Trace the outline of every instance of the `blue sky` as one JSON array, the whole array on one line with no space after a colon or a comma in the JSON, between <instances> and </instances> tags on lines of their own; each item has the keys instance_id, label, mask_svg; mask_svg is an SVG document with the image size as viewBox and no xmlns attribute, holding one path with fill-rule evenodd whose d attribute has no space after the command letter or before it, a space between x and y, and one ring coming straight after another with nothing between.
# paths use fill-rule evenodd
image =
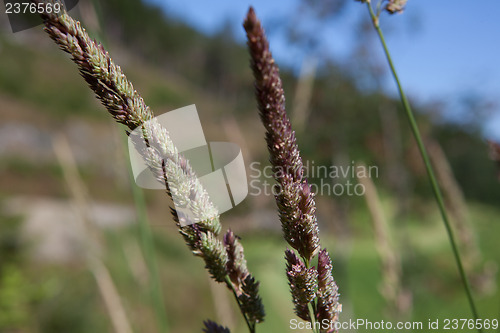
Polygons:
<instances>
[{"instance_id":1,"label":"blue sky","mask_svg":"<svg viewBox=\"0 0 500 333\"><path fill-rule=\"evenodd\" d=\"M382 28L387 31L387 42L404 86L410 97L421 103L439 100L449 105L448 112L455 116L454 109L462 96L471 93L484 97L497 104L491 116L484 120L485 136L493 136L500 140L500 67L498 63L500 56L500 0L468 1L409 0L406 10L402 15L383 15L381 21ZM162 0L147 0L161 6L164 10L206 34L214 34L228 21L233 25L236 39L244 42L244 34L241 23L250 4L255 8L265 27L267 21L270 25L277 20L295 16L299 0L278 1L272 0L235 1L223 0L188 0L184 1ZM322 48L338 59L347 57L354 43L353 23L358 22L363 16L368 19L366 8L361 4L353 0L347 7L344 14L322 31L324 44ZM270 40L273 53L279 63L297 67L302 63L303 55L299 50L290 51L284 39L279 35L271 34ZM397 94L392 81L386 80L386 90L392 94ZM374 54L381 56L379 44L373 44Z\"/></svg>"}]
</instances>

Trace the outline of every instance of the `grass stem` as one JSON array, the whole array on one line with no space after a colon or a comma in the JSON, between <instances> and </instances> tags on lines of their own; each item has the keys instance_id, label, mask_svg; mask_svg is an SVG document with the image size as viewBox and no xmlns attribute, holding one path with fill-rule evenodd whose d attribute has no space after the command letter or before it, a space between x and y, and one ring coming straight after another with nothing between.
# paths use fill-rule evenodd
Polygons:
<instances>
[{"instance_id":1,"label":"grass stem","mask_svg":"<svg viewBox=\"0 0 500 333\"><path fill-rule=\"evenodd\" d=\"M397 86L402 103L408 119L419 150L424 162L425 166L433 191L452 249L458 270L463 283L465 292L470 306L473 317L476 321L479 318L474 300L472 296L471 287L464 269L459 251L455 239L451 225L446 211L442 194L436 179L434 171L429 158L419 130L413 112L403 89L394 65L379 23L379 16L375 14L370 1L366 1L370 16L374 26L382 45L391 71ZM478 328L478 332L482 332L482 328Z\"/></svg>"},{"instance_id":2,"label":"grass stem","mask_svg":"<svg viewBox=\"0 0 500 333\"><path fill-rule=\"evenodd\" d=\"M309 313L311 320L312 329L313 333L319 333L319 328L316 327L315 315L314 310L314 304L315 303L312 302L308 303L308 307Z\"/></svg>"},{"instance_id":3,"label":"grass stem","mask_svg":"<svg viewBox=\"0 0 500 333\"><path fill-rule=\"evenodd\" d=\"M242 305L235 289L234 286L230 280L229 276L226 276L225 281L226 279L226 284L230 287L237 302L241 312L245 320L245 321L250 333L255 333L255 324L251 324L244 310L243 309Z\"/></svg>"},{"instance_id":4,"label":"grass stem","mask_svg":"<svg viewBox=\"0 0 500 333\"><path fill-rule=\"evenodd\" d=\"M130 179L133 198L137 212L138 226L141 246L148 270L149 274L149 295L154 309L159 331L162 333L168 332L168 325L165 306L162 297L162 291L158 268L156 260L154 242L147 215L145 199L141 189L135 184L130 164L127 163ZM127 142L125 137L124 150L127 146Z\"/></svg>"},{"instance_id":5,"label":"grass stem","mask_svg":"<svg viewBox=\"0 0 500 333\"><path fill-rule=\"evenodd\" d=\"M308 305L309 315L311 320L312 330L315 333L319 333L319 328L317 328L315 323L316 321L316 314L314 310L315 308L314 300L308 303ZM307 270L308 269L309 269L311 264L309 260L309 259L302 257L303 262L304 261Z\"/></svg>"}]
</instances>

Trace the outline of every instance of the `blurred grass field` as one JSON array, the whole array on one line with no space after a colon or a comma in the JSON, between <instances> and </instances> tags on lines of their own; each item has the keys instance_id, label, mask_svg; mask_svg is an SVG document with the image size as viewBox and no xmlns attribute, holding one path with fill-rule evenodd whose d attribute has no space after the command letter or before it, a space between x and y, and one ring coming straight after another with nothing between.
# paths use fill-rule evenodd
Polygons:
<instances>
[{"instance_id":1,"label":"blurred grass field","mask_svg":"<svg viewBox=\"0 0 500 333\"><path fill-rule=\"evenodd\" d=\"M0 326L5 327L20 327L21 331L62 332L74 332L111 331L94 279L81 262L62 266L37 263L23 257L21 253L13 257L12 252L23 251L15 246L16 234L13 230L20 221L2 217L2 261ZM435 220L422 227L418 220L403 221L404 227L409 229L412 255L404 254L405 287L412 291L413 308L403 321L420 321L426 324L429 319L470 318L470 311L455 268L445 233L436 214ZM174 230L157 226L153 228L168 321L172 332L195 332L206 318L217 318L216 302L221 299L210 291L210 281L205 273L202 261L192 256ZM344 310L341 320L361 318L375 322L382 320L397 322L387 311L387 305L377 288L381 282L381 267L369 225L369 217L358 212L349 249L339 249L339 243L346 244L332 235L323 233L324 244L333 254L335 277L340 288ZM286 245L278 233L247 232L241 234L249 267L261 283L261 292L267 315L259 330L263 332L286 332L294 315L286 279L283 252ZM145 281L140 279L143 265L137 241L137 231L135 227L105 232L105 262L111 272L132 323L137 331L154 331L154 315L145 296ZM499 261L497 233L499 226L492 225L491 220L499 211L476 205L472 210L485 260ZM500 308L498 291L484 296L475 291L476 299L482 318L497 318ZM246 328L240 319L236 308L227 294L225 302L229 302L232 312L224 314L238 327L234 332L245 332ZM498 275L494 284L498 286Z\"/></svg>"},{"instance_id":2,"label":"blurred grass field","mask_svg":"<svg viewBox=\"0 0 500 333\"><path fill-rule=\"evenodd\" d=\"M85 249L68 230L69 240L76 240L62 261L39 256L39 244L59 226L71 228L74 221L63 215L57 220L47 222L47 232L37 237L26 238L26 226L46 201L71 210L71 197L52 147L53 136L61 133L67 137L92 202L119 207L115 210L135 209L126 168L129 159L123 153L123 129L112 123L104 109L94 98L67 57L56 49L39 28L16 36L0 35L0 198L0 333L112 332L112 327L96 283L83 258ZM331 253L344 311L340 321L359 318L375 321L422 321L450 318L471 318L470 312L445 231L429 189L410 153L412 142L405 133L402 139L404 166L411 179L407 197L410 209L404 215L399 212L402 199L385 177L375 181L394 241L394 249L401 258L403 287L410 293L408 312L397 316L380 291L383 269L376 248L371 217L363 198L319 197L318 209L322 243ZM264 135L252 97L252 77L247 67L229 74L225 85L238 87L238 92L227 92L215 83L200 84L183 73L184 69L194 76L199 67L166 69L112 42L109 50L147 102L157 114L190 104L198 104L206 136L211 141L232 141L231 131L221 129L229 115L234 118L247 149L245 161L267 161ZM246 328L229 292L220 286L212 286L201 260L190 253L170 218L168 197L161 191L145 191L147 210L154 238L169 332L199 332L203 321L209 318L231 326L233 332L245 332ZM494 273L499 263L500 208L496 205L500 186L494 177L494 165L479 148L482 141L477 135L432 125L427 117L423 124L433 128L436 137L442 136L444 147L457 146L465 149L450 156L450 162L467 199L468 221L481 251L479 270L470 272L480 315L483 319L500 318L499 274ZM322 78L315 94L318 112L311 115L310 132L298 133L299 144L308 159L330 163L331 155L346 153L351 158L379 165L382 172L391 166L383 161L380 121L372 114L359 121L361 115L379 102L396 103L381 94L361 95L350 81L335 83L330 94L329 78ZM265 322L258 326L258 332L290 332L290 320L295 317L285 273L284 251L287 243L282 239L273 196L247 197L242 205L221 216L223 228L231 228L241 236L249 268L260 282L261 294L267 314ZM99 227L99 252L115 283L130 322L136 332L157 332L155 314L147 294L148 275L135 216L130 216L130 223ZM297 78L284 70L285 85L292 96ZM492 276L481 276L484 262L491 266ZM331 95L340 96L334 98L337 115L330 114ZM228 46L233 55L241 55L242 46ZM247 63L245 58L234 56L235 67ZM206 45L219 42L198 36ZM199 76L215 75L212 68ZM462 156L473 156L464 163Z\"/></svg>"}]
</instances>

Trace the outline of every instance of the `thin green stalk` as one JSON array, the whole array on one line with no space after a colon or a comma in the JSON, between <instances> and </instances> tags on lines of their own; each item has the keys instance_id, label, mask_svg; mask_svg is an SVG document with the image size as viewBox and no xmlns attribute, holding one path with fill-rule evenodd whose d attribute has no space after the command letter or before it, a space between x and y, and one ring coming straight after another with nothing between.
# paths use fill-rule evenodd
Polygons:
<instances>
[{"instance_id":1,"label":"thin green stalk","mask_svg":"<svg viewBox=\"0 0 500 333\"><path fill-rule=\"evenodd\" d=\"M309 316L311 317L312 330L314 333L319 333L319 329L318 328L317 329L315 324L316 320L316 314L314 310L315 308L314 300L308 303ZM303 262L304 261L307 270L308 269L310 268L310 261L306 258L302 257Z\"/></svg>"},{"instance_id":2,"label":"thin green stalk","mask_svg":"<svg viewBox=\"0 0 500 333\"><path fill-rule=\"evenodd\" d=\"M149 296L155 311L159 332L164 333L168 332L168 322L166 316L166 311L162 296L163 295L155 253L155 246L148 220L144 196L142 191L135 183L130 163L126 163L128 167L128 171L131 183L131 189L137 213L138 226L141 242L141 246L148 270L149 276Z\"/></svg>"},{"instance_id":3,"label":"thin green stalk","mask_svg":"<svg viewBox=\"0 0 500 333\"><path fill-rule=\"evenodd\" d=\"M445 226L455 259L457 267L463 283L466 295L468 299L472 314L475 320L479 318L474 300L472 296L471 287L465 272L448 216L446 211L442 194L437 182L434 172L419 130L412 110L401 84L387 46L385 40L384 36L379 24L379 17L374 12L370 0L367 0L366 2L375 30L376 30L382 45L393 76L397 85L401 100L410 124L414 136L425 165L434 195L438 205L441 216ZM478 332L482 333L482 329L478 328Z\"/></svg>"},{"instance_id":4,"label":"thin green stalk","mask_svg":"<svg viewBox=\"0 0 500 333\"><path fill-rule=\"evenodd\" d=\"M130 163L126 163L131 184L131 189L137 214L139 230L141 249L147 265L149 278L149 289L148 291L150 300L154 309L158 327L161 333L168 333L168 323L165 306L162 297L162 290L155 255L154 243L147 216L146 209L146 205L142 191L135 183ZM100 37L102 45L107 46L106 36L102 34L102 16L98 1L92 0L91 4L94 8L97 18L98 25L97 30L93 32ZM126 136L123 141L123 148L128 157L128 149L127 151L128 142Z\"/></svg>"},{"instance_id":5,"label":"thin green stalk","mask_svg":"<svg viewBox=\"0 0 500 333\"><path fill-rule=\"evenodd\" d=\"M315 333L319 333L319 329L316 326L315 321L316 323L315 319L314 306L313 302L309 302L311 303L308 303L309 314L311 318L312 330Z\"/></svg>"},{"instance_id":6,"label":"thin green stalk","mask_svg":"<svg viewBox=\"0 0 500 333\"><path fill-rule=\"evenodd\" d=\"M255 327L257 325L253 324L253 326L248 319L247 315L246 315L245 311L243 311L242 305L239 299L236 291L229 277L229 276L226 275L225 280L226 280L226 284L230 287L237 302L241 312L245 320L245 321L250 333L254 333L256 332Z\"/></svg>"},{"instance_id":7,"label":"thin green stalk","mask_svg":"<svg viewBox=\"0 0 500 333\"><path fill-rule=\"evenodd\" d=\"M161 283L156 262L154 243L149 225L146 209L146 205L142 191L135 183L130 163L126 163L131 184L131 189L137 214L137 218L138 222L141 248L147 265L149 278L149 297L155 312L158 327L161 333L168 333L168 323L165 306L162 297L162 292ZM102 17L98 1L92 0L92 5L96 13L98 25L96 34L100 36L101 43L106 46L107 42L105 37L102 33L101 29L102 25ZM126 136L123 141L123 148L125 153L128 154L127 148L128 142Z\"/></svg>"}]
</instances>

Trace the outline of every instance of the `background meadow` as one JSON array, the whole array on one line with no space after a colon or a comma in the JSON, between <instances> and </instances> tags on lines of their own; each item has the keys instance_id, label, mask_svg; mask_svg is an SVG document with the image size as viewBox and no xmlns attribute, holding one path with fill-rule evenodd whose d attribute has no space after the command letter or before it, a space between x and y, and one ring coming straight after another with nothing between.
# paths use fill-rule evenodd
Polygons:
<instances>
[{"instance_id":1,"label":"background meadow","mask_svg":"<svg viewBox=\"0 0 500 333\"><path fill-rule=\"evenodd\" d=\"M149 253L142 248L139 219L147 217L152 233L168 332L197 332L208 317L230 327L234 333L247 331L228 290L210 281L201 260L192 256L179 235L169 212L170 203L163 191L141 191L143 201L134 196L134 184L130 181L124 130L115 125L82 80L67 55L59 51L40 26L13 34L4 13L0 17L0 332L110 332L114 329L104 300L115 295L134 332L159 332L150 283ZM470 318L470 312L442 223L421 161L364 8L355 1L295 1L285 9L281 3L253 3L266 28L284 83L288 109L303 158L317 166L350 166L353 162L378 167L378 176L370 179L310 178L314 185L360 183L367 189L365 196L317 194L321 241L331 254L344 310L340 321L360 318L372 321L414 321L427 323L429 319ZM486 139L498 139L498 73L485 48L493 47L494 29L483 31L481 38L458 32L457 40L428 38L426 19L435 30L435 17L411 1L404 15L382 15L390 46L394 41L396 67L401 63L403 85L408 82L408 91L440 182L481 318L499 319L500 303L498 266L500 225L498 166L490 157ZM173 3L110 0L105 2L83 0L69 13L80 20L92 36L101 41L157 115L195 103L208 141L232 141L242 148L250 182L255 179L249 164L270 165L253 92L253 81L241 23L249 4L234 5L217 0L209 10L193 1L184 10ZM251 193L243 203L220 217L224 229L230 228L241 236L249 268L258 279L267 315L258 332L289 332L293 308L285 274L284 242L273 196ZM463 17L464 8L450 8L450 17L462 17L462 25L473 26L477 19L491 26L490 14L499 7L486 2L493 9ZM447 64L442 44L456 47L471 58L451 57ZM412 40L426 47L405 53ZM99 285L99 281L111 281L112 287ZM256 185L272 180L261 176Z\"/></svg>"}]
</instances>

